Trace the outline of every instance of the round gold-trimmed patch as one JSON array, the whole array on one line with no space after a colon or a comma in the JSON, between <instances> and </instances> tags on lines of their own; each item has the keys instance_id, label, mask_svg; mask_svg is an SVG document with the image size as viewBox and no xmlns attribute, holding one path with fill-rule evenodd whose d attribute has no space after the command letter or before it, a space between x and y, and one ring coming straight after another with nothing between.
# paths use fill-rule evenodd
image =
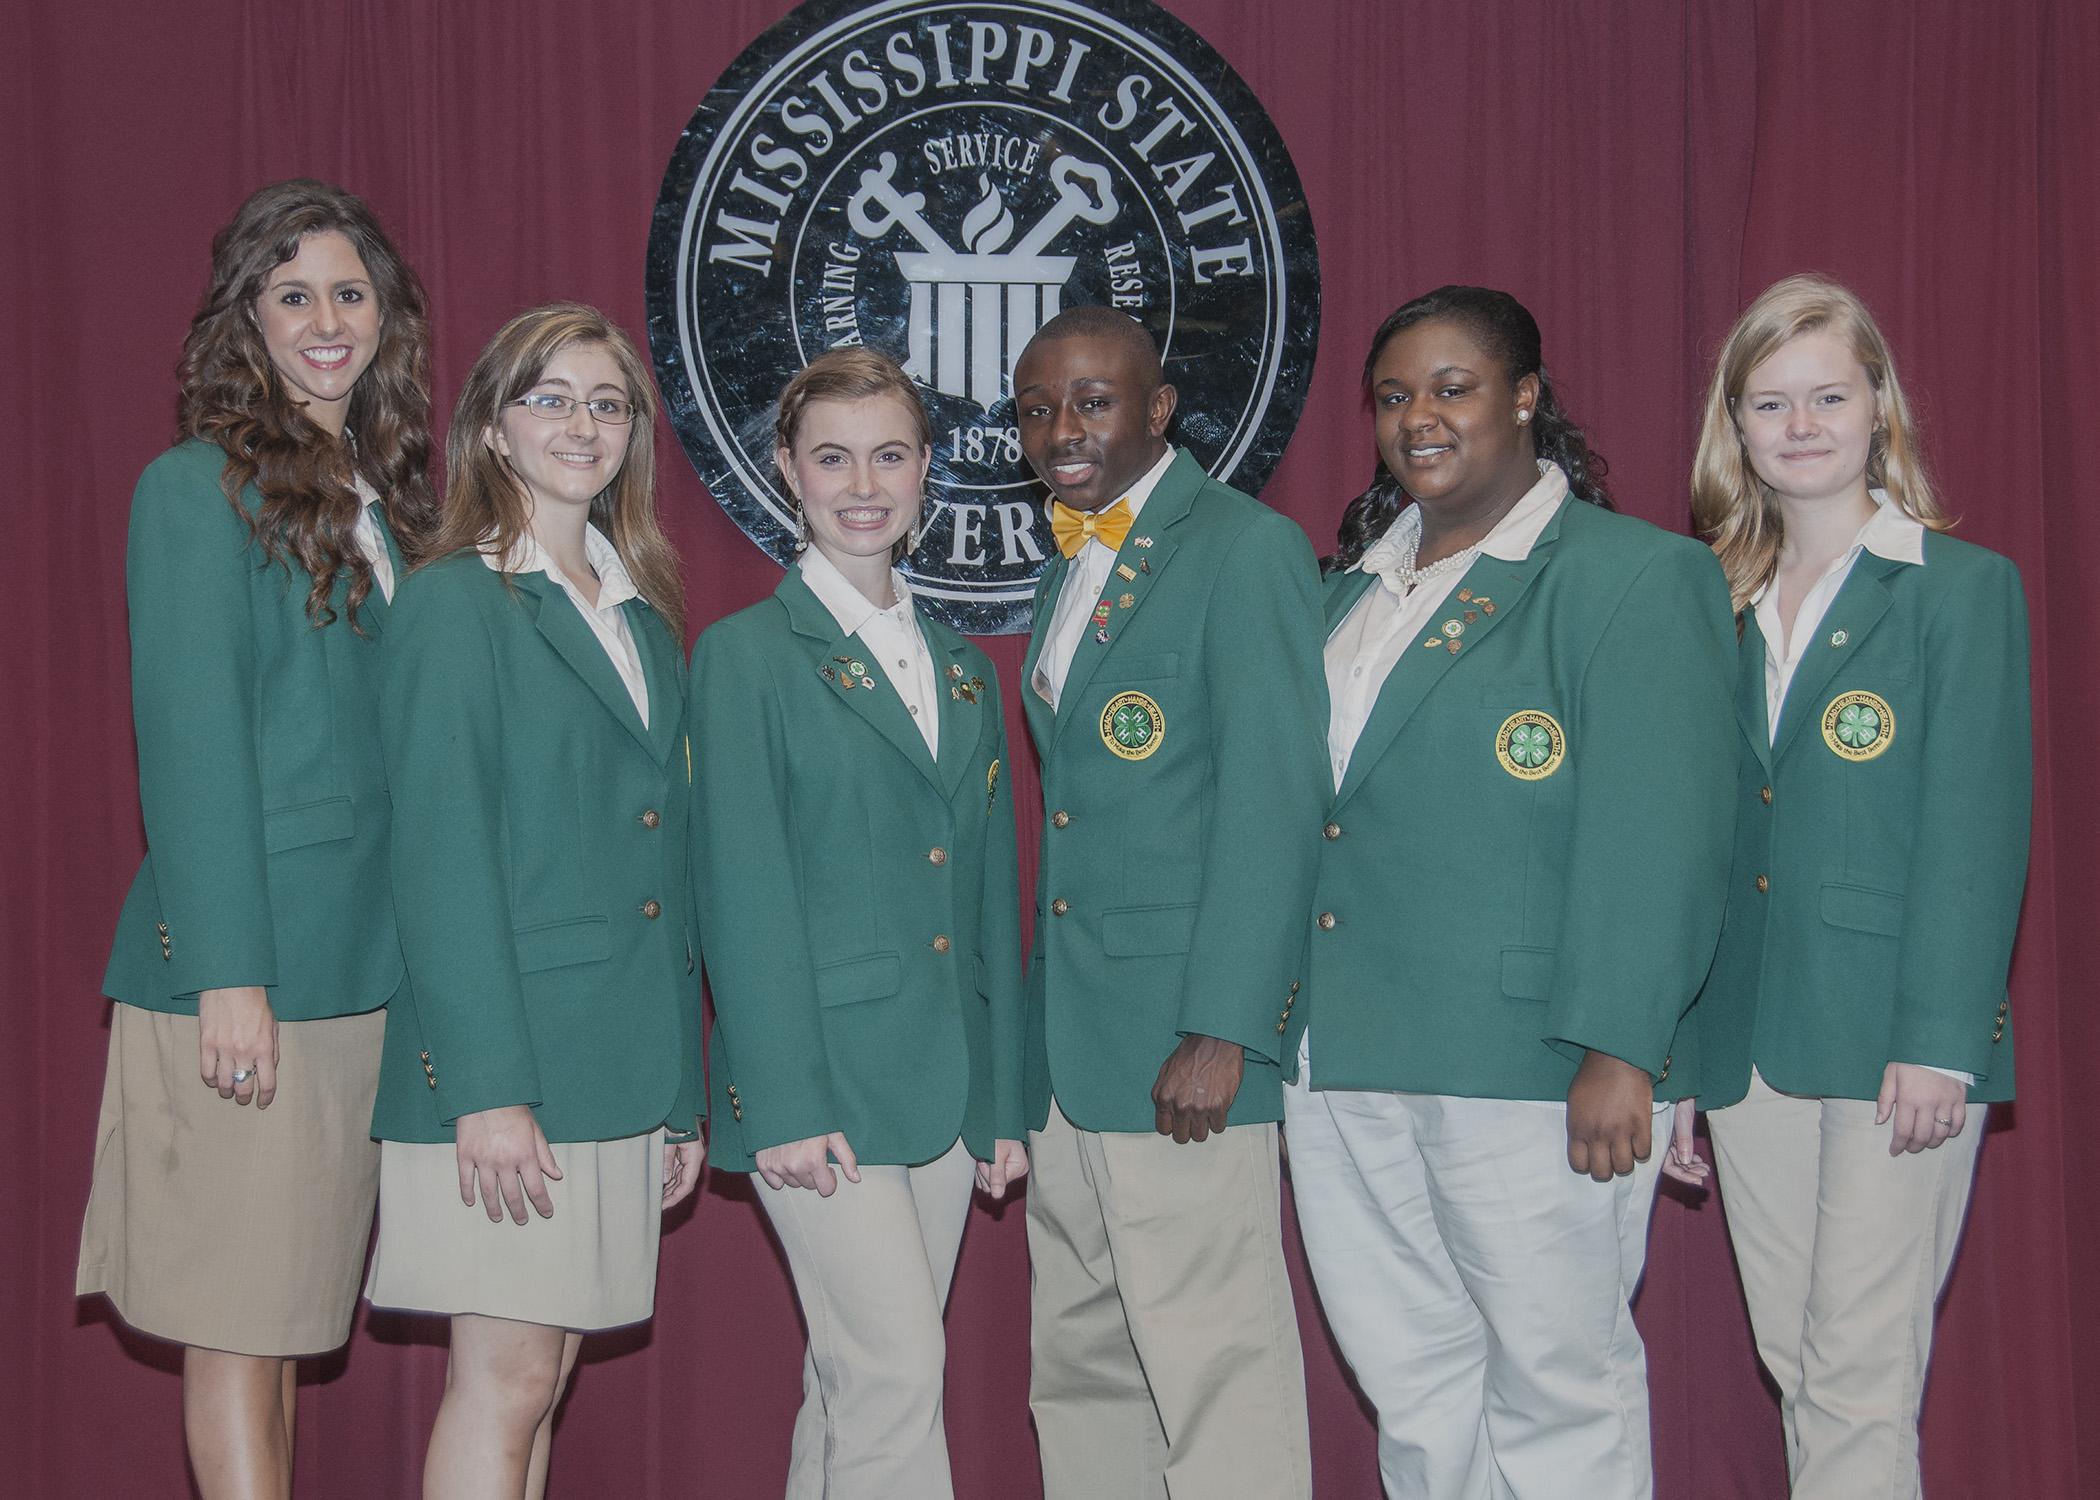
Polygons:
<instances>
[{"instance_id":1,"label":"round gold-trimmed patch","mask_svg":"<svg viewBox=\"0 0 2100 1500\"><path fill-rule=\"evenodd\" d=\"M1496 736L1495 751L1498 762L1505 771L1521 780L1536 781L1551 776L1565 759L1566 743L1563 728L1554 717L1542 710L1523 710L1511 715L1501 723Z\"/></svg>"},{"instance_id":2,"label":"round gold-trimmed patch","mask_svg":"<svg viewBox=\"0 0 2100 1500\"><path fill-rule=\"evenodd\" d=\"M1851 690L1837 694L1826 707L1820 721L1823 740L1833 753L1848 761L1861 762L1876 758L1888 750L1896 731L1896 719L1893 709L1885 698L1868 690Z\"/></svg>"},{"instance_id":3,"label":"round gold-trimmed patch","mask_svg":"<svg viewBox=\"0 0 2100 1500\"><path fill-rule=\"evenodd\" d=\"M1165 732L1164 714L1155 700L1143 692L1125 690L1111 698L1100 716L1099 731L1103 744L1118 757L1131 761L1146 759L1160 748Z\"/></svg>"}]
</instances>

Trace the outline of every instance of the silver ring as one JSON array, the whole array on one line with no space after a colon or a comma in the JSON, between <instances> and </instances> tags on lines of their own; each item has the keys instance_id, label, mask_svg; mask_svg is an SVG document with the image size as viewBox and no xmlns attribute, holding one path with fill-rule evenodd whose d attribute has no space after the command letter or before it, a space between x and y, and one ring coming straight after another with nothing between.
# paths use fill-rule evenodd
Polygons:
<instances>
[{"instance_id":1,"label":"silver ring","mask_svg":"<svg viewBox=\"0 0 2100 1500\"><path fill-rule=\"evenodd\" d=\"M1953 1121L1949 1118L1935 1117L1935 1123L1947 1127L1952 1127Z\"/></svg>"},{"instance_id":2,"label":"silver ring","mask_svg":"<svg viewBox=\"0 0 2100 1500\"><path fill-rule=\"evenodd\" d=\"M232 1075L232 1081L236 1086L248 1082L254 1075L254 1069L237 1068Z\"/></svg>"}]
</instances>

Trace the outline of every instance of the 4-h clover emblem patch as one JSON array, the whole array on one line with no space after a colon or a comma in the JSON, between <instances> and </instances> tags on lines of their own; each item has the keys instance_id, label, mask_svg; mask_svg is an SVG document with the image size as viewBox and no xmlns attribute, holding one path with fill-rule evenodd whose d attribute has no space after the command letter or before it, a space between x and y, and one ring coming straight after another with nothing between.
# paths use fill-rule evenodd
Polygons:
<instances>
[{"instance_id":1,"label":"4-h clover emblem patch","mask_svg":"<svg viewBox=\"0 0 2100 1500\"><path fill-rule=\"evenodd\" d=\"M1875 759L1889 748L1896 730L1896 715L1887 700L1870 691L1853 690L1841 693L1832 699L1821 715L1822 736L1828 748L1842 759L1858 762Z\"/></svg>"},{"instance_id":2,"label":"4-h clover emblem patch","mask_svg":"<svg viewBox=\"0 0 2100 1500\"><path fill-rule=\"evenodd\" d=\"M1099 729L1103 744L1112 753L1126 760L1142 760L1156 752L1163 740L1165 725L1164 715L1156 701L1142 692L1125 691L1111 698L1102 712Z\"/></svg>"},{"instance_id":3,"label":"4-h clover emblem patch","mask_svg":"<svg viewBox=\"0 0 2100 1500\"><path fill-rule=\"evenodd\" d=\"M1567 749L1562 726L1551 715L1539 710L1523 710L1509 716L1498 728L1495 751L1498 762L1507 773L1521 780L1536 781L1552 775L1562 764Z\"/></svg>"}]
</instances>

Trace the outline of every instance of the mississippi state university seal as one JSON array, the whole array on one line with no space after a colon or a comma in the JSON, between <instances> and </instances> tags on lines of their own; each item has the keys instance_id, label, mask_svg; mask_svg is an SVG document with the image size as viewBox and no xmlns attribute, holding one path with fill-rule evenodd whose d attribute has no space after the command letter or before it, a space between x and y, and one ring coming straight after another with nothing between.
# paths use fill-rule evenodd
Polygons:
<instances>
[{"instance_id":1,"label":"mississippi state university seal","mask_svg":"<svg viewBox=\"0 0 2100 1500\"><path fill-rule=\"evenodd\" d=\"M1278 134L1246 86L1195 32L1147 0L1043 0L1002 4L941 0L810 0L750 45L707 94L676 145L656 208L649 250L648 294L651 353L669 414L703 482L747 536L783 564L791 560L795 521L773 462L773 400L794 371L825 349L868 345L896 356L919 384L935 429L928 518L906 567L916 596L949 625L978 634L1026 630L1033 584L1052 548L1042 497L1021 453L1011 403L1013 366L1033 331L1062 308L1093 303L1123 309L1152 332L1180 398L1174 438L1218 477L1254 492L1273 470L1301 408L1318 335L1318 263L1302 188Z\"/></svg>"}]
</instances>

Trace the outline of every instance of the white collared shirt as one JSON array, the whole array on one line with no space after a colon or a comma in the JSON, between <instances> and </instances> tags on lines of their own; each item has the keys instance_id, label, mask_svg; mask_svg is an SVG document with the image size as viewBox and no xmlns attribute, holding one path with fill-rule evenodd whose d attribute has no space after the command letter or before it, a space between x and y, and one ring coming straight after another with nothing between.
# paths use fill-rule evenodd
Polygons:
<instances>
[{"instance_id":1,"label":"white collared shirt","mask_svg":"<svg viewBox=\"0 0 2100 1500\"><path fill-rule=\"evenodd\" d=\"M1332 777L1339 790L1355 747L1393 668L1464 577L1470 563L1429 584L1404 592L1380 571L1405 555L1409 543L1419 538L1422 523L1419 505L1410 503L1350 570L1381 575L1360 597L1327 640L1324 657L1331 706L1328 739ZM1476 553L1511 562L1524 560L1569 492L1564 472L1549 460L1538 460L1540 477L1478 545Z\"/></svg>"},{"instance_id":2,"label":"white collared shirt","mask_svg":"<svg viewBox=\"0 0 2100 1500\"><path fill-rule=\"evenodd\" d=\"M360 475L353 475L353 485L361 503L352 534L354 543L373 568L374 580L385 601L392 602L395 583L392 559L373 508L380 504L381 498L375 489Z\"/></svg>"},{"instance_id":3,"label":"white collared shirt","mask_svg":"<svg viewBox=\"0 0 2100 1500\"><path fill-rule=\"evenodd\" d=\"M507 570L513 573L543 572L559 586L582 616L613 665L645 729L650 715L648 688L638 649L621 604L640 595L613 545L595 526L585 523L584 545L587 562L599 580L598 602L592 606L529 530L521 536L512 553ZM503 571L504 561L484 548L483 561L492 569Z\"/></svg>"},{"instance_id":4,"label":"white collared shirt","mask_svg":"<svg viewBox=\"0 0 2100 1500\"><path fill-rule=\"evenodd\" d=\"M897 602L886 610L874 604L814 545L803 553L798 565L805 583L829 612L842 632L858 636L912 717L930 754L937 760L939 720L936 673L904 574L893 568L890 575Z\"/></svg>"},{"instance_id":5,"label":"white collared shirt","mask_svg":"<svg viewBox=\"0 0 2100 1500\"><path fill-rule=\"evenodd\" d=\"M1766 644L1765 671L1768 740L1774 740L1788 690L1802 660L1821 633L1821 624L1863 550L1888 560L1922 566L1924 526L1892 503L1884 490L1870 490L1876 511L1858 530L1851 545L1829 566L1801 602L1789 634L1781 614L1776 580L1767 583L1751 600L1751 608ZM1969 1086L1975 1081L1973 1075L1962 1070L1917 1064Z\"/></svg>"},{"instance_id":6,"label":"white collared shirt","mask_svg":"<svg viewBox=\"0 0 2100 1500\"><path fill-rule=\"evenodd\" d=\"M1850 547L1832 563L1803 599L1789 633L1781 616L1776 580L1767 583L1750 601L1766 647L1765 671L1768 735L1775 738L1787 691L1800 664L1820 632L1821 623L1863 550L1888 560L1922 566L1924 526L1891 503L1885 491L1872 490L1876 511L1858 530Z\"/></svg>"},{"instance_id":7,"label":"white collared shirt","mask_svg":"<svg viewBox=\"0 0 2100 1500\"><path fill-rule=\"evenodd\" d=\"M1091 537L1069 563L1033 678L1034 689L1056 710L1069 667L1119 551ZM1176 456L1172 445L1121 498L1129 507L1133 528L1145 502Z\"/></svg>"}]
</instances>

